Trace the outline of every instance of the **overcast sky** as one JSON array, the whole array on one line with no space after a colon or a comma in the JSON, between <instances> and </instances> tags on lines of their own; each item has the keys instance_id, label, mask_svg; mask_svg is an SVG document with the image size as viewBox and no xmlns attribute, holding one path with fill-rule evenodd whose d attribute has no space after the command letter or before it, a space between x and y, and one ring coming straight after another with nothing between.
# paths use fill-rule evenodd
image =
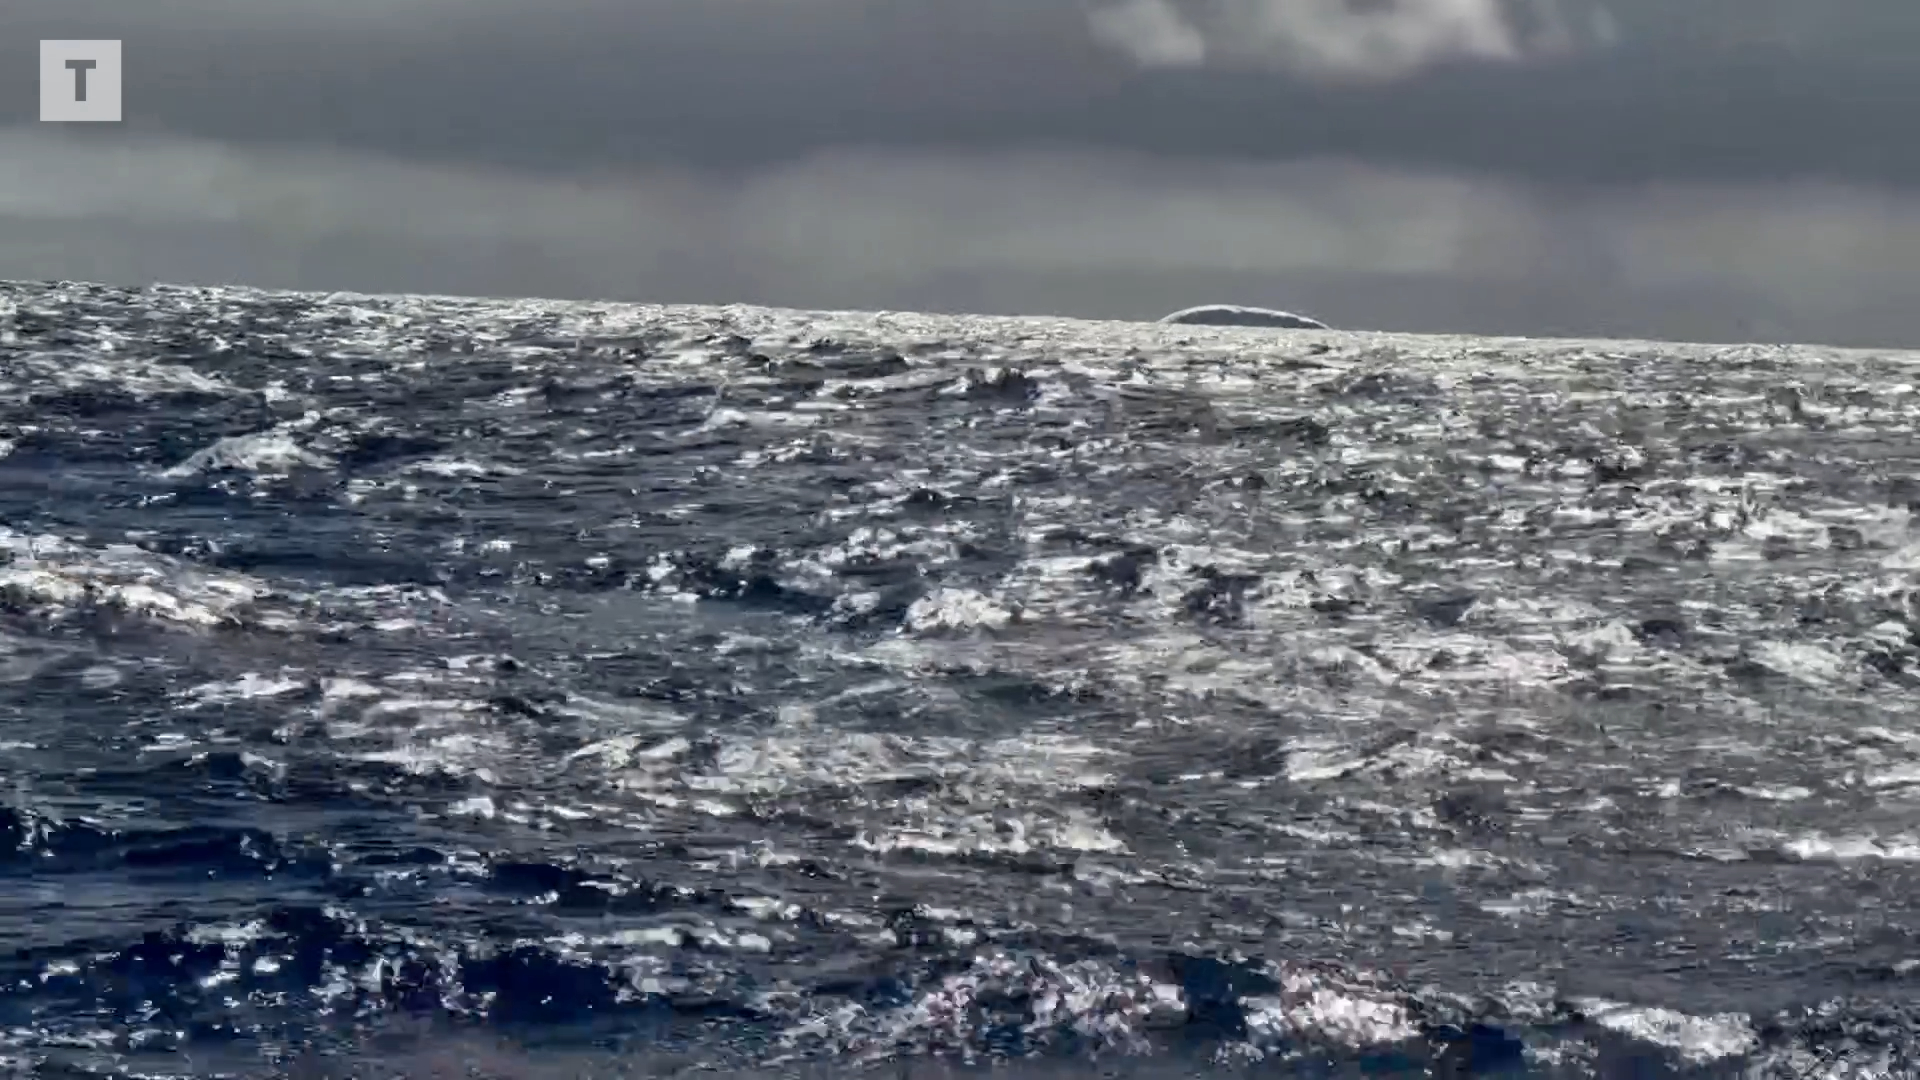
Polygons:
<instances>
[{"instance_id":1,"label":"overcast sky","mask_svg":"<svg viewBox=\"0 0 1920 1080\"><path fill-rule=\"evenodd\" d=\"M280 286L1150 318L1196 302L1229 301L1295 308L1347 327L1920 345L1920 137L1920 4L1912 0L165 0L7 0L0 50L0 276L227 282ZM125 124L37 124L37 38L124 39Z\"/></svg>"}]
</instances>

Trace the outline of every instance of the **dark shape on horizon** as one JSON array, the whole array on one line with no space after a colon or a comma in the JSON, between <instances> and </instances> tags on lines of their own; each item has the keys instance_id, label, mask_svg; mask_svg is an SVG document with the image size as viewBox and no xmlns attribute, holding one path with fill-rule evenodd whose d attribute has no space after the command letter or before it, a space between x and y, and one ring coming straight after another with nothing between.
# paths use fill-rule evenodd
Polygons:
<instances>
[{"instance_id":1,"label":"dark shape on horizon","mask_svg":"<svg viewBox=\"0 0 1920 1080\"><path fill-rule=\"evenodd\" d=\"M1303 315L1272 309L1226 304L1207 304L1188 308L1165 316L1158 321L1163 324L1271 327L1295 329L1332 329L1327 324Z\"/></svg>"}]
</instances>

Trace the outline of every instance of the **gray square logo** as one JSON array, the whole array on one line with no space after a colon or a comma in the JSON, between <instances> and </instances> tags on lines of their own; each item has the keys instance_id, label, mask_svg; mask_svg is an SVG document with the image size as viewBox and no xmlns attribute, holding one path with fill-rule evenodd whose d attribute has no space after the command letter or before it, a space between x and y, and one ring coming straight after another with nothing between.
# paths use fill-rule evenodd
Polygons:
<instances>
[{"instance_id":1,"label":"gray square logo","mask_svg":"<svg viewBox=\"0 0 1920 1080\"><path fill-rule=\"evenodd\" d=\"M40 40L39 84L41 122L120 122L122 118L122 42L118 40Z\"/></svg>"}]
</instances>

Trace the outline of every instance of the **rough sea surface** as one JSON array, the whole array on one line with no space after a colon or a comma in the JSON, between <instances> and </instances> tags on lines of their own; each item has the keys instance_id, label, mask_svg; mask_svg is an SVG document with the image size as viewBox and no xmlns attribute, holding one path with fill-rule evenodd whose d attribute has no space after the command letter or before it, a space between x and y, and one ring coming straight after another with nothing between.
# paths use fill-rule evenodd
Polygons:
<instances>
[{"instance_id":1,"label":"rough sea surface","mask_svg":"<svg viewBox=\"0 0 1920 1080\"><path fill-rule=\"evenodd\" d=\"M1473 339L1074 322L50 284L0 284L0 1076L962 1076L1620 1076L1903 1077L1920 1067L1920 356L1815 349Z\"/></svg>"}]
</instances>

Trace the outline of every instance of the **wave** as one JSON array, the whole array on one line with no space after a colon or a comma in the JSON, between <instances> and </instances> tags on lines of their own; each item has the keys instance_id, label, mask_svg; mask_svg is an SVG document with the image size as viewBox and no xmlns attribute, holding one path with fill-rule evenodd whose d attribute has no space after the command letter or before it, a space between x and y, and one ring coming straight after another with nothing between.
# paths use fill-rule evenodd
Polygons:
<instances>
[{"instance_id":1,"label":"wave","mask_svg":"<svg viewBox=\"0 0 1920 1080\"><path fill-rule=\"evenodd\" d=\"M1310 317L1280 310L1227 304L1208 304L1184 309L1162 317L1158 322L1173 325L1237 326L1327 330L1328 325Z\"/></svg>"}]
</instances>

